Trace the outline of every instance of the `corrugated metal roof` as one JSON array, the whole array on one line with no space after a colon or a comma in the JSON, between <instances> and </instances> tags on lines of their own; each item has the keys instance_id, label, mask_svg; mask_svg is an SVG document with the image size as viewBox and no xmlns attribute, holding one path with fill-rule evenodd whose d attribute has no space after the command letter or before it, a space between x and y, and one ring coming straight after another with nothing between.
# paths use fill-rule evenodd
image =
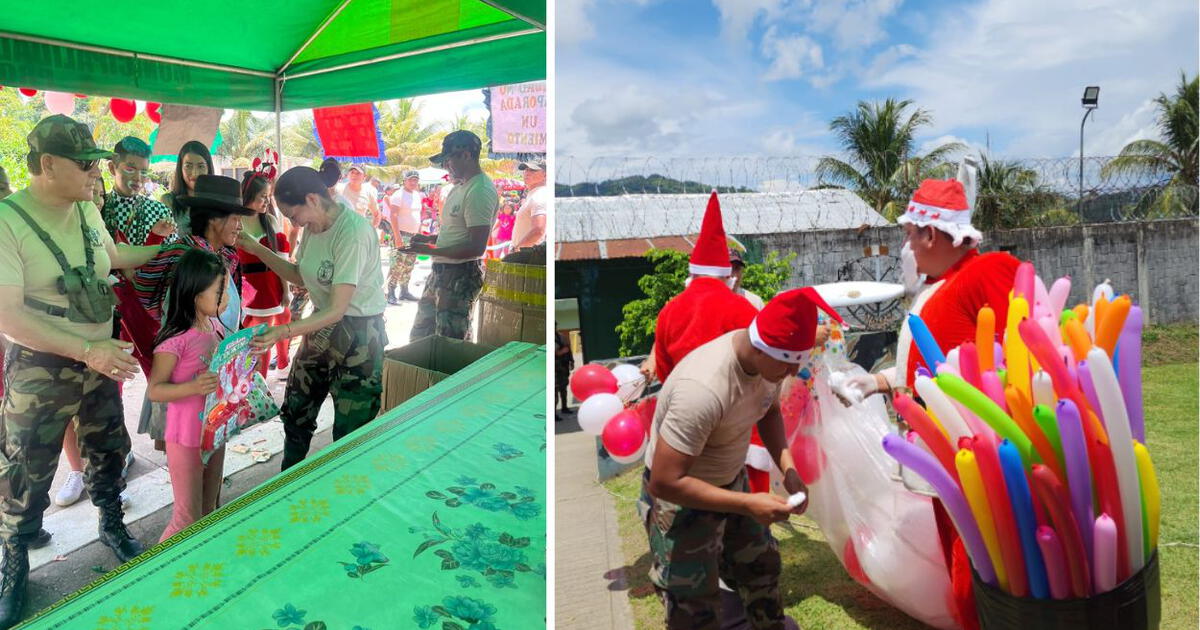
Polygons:
<instances>
[{"instance_id":1,"label":"corrugated metal roof","mask_svg":"<svg viewBox=\"0 0 1200 630\"><path fill-rule=\"evenodd\" d=\"M708 196L699 194L655 195L646 194L609 197L556 197L555 202L555 235L559 243L650 238L698 234ZM793 192L724 194L720 196L724 226L727 233L749 235L852 228L889 225L887 221L850 190L823 189Z\"/></svg>"}]
</instances>

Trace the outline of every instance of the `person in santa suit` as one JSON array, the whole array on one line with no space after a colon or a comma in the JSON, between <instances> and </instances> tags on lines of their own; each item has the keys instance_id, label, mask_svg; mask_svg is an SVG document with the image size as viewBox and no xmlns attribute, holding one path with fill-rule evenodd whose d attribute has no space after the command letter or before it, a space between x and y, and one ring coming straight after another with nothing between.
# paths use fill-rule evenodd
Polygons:
<instances>
[{"instance_id":1,"label":"person in santa suit","mask_svg":"<svg viewBox=\"0 0 1200 630\"><path fill-rule=\"evenodd\" d=\"M974 197L974 172L969 165L963 164L957 180L925 180L914 193L904 215L898 219L906 235L901 254L907 284L918 285L919 291L910 310L925 322L943 353L974 338L977 315L981 307L990 306L994 311L997 322L1006 322L1009 297L1020 261L1006 252L980 253L981 233L971 225ZM968 557L945 510L935 501L935 516L951 579L958 621L968 630L978 628ZM872 375L864 375L851 379L847 386L854 397L912 389L917 369L925 366L906 322L899 333L896 366Z\"/></svg>"},{"instance_id":2,"label":"person in santa suit","mask_svg":"<svg viewBox=\"0 0 1200 630\"><path fill-rule=\"evenodd\" d=\"M701 230L689 259L689 281L683 292L668 301L660 312L655 329L655 341L652 353L654 373L658 380L665 383L675 365L693 349L727 332L747 327L758 311L749 301L732 291L732 267L717 194L715 190L710 196L701 225Z\"/></svg>"}]
</instances>

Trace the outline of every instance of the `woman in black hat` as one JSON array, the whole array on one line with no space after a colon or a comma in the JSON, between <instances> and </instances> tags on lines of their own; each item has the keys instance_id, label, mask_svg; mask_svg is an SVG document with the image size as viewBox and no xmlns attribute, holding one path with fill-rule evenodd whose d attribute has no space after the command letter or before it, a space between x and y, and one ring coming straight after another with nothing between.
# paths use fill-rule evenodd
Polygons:
<instances>
[{"instance_id":1,"label":"woman in black hat","mask_svg":"<svg viewBox=\"0 0 1200 630\"><path fill-rule=\"evenodd\" d=\"M256 256L285 281L306 286L316 311L311 316L280 326L273 326L253 340L256 348L263 352L282 339L299 336L304 340L291 364L281 416L285 431L283 470L306 458L316 423L316 416L327 394L332 394L336 407L332 434L335 441L375 418L381 403L383 354L387 341L382 315L386 306L377 234L368 219L334 199L320 173L307 167L296 167L283 174L275 184L274 194L279 212L306 231L293 264L243 233L237 245Z\"/></svg>"},{"instance_id":2,"label":"woman in black hat","mask_svg":"<svg viewBox=\"0 0 1200 630\"><path fill-rule=\"evenodd\" d=\"M133 282L139 302L155 320L162 322L166 290L171 284L176 266L183 254L192 249L203 249L218 254L230 272L230 285L225 292L229 299L228 305L219 318L228 333L239 329L242 320L240 290L242 281L237 252L235 248L241 228L240 216L252 216L254 211L243 206L239 181L228 177L213 175L199 175L191 195L175 199L180 206L188 209L190 233L182 234L177 242L166 246L149 262L138 269ZM138 431L149 434L157 443L162 440L165 427L165 404L149 403L144 405Z\"/></svg>"}]
</instances>

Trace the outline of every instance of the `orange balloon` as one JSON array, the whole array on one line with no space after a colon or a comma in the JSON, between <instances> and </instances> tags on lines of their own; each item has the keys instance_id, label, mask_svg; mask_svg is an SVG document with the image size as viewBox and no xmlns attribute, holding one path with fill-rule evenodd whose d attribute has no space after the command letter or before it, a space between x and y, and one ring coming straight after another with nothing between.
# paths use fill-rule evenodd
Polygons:
<instances>
[{"instance_id":1,"label":"orange balloon","mask_svg":"<svg viewBox=\"0 0 1200 630\"><path fill-rule=\"evenodd\" d=\"M975 339L976 343L980 373L984 373L994 370L994 352L993 347L995 336L995 312L990 306L984 306L978 313Z\"/></svg>"},{"instance_id":2,"label":"orange balloon","mask_svg":"<svg viewBox=\"0 0 1200 630\"><path fill-rule=\"evenodd\" d=\"M1102 294L1098 298L1095 303L1094 308L1093 336L1095 339L1095 333L1099 331L1102 321L1106 315L1109 304L1110 304L1106 296Z\"/></svg>"},{"instance_id":3,"label":"orange balloon","mask_svg":"<svg viewBox=\"0 0 1200 630\"><path fill-rule=\"evenodd\" d=\"M1097 323L1096 330L1096 345L1104 350L1112 359L1119 336L1131 307L1131 299L1126 295L1122 295L1106 306L1104 320Z\"/></svg>"},{"instance_id":4,"label":"orange balloon","mask_svg":"<svg viewBox=\"0 0 1200 630\"><path fill-rule=\"evenodd\" d=\"M1067 341L1071 348L1074 357L1076 361L1081 361L1087 359L1087 354L1092 346L1092 342L1079 318L1078 317L1067 320L1063 327Z\"/></svg>"}]
</instances>

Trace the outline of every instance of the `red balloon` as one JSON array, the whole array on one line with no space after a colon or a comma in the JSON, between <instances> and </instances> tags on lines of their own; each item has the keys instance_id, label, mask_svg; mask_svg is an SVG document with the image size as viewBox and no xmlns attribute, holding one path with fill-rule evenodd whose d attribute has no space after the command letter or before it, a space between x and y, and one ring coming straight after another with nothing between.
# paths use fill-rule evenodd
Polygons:
<instances>
[{"instance_id":1,"label":"red balloon","mask_svg":"<svg viewBox=\"0 0 1200 630\"><path fill-rule=\"evenodd\" d=\"M637 453L643 446L646 440L646 432L639 417L630 410L624 410L616 415L607 422L601 435L602 443L607 451L611 454L618 457L628 457Z\"/></svg>"},{"instance_id":2,"label":"red balloon","mask_svg":"<svg viewBox=\"0 0 1200 630\"><path fill-rule=\"evenodd\" d=\"M159 103L147 102L145 110L146 115L152 122L161 123L161 104Z\"/></svg>"},{"instance_id":3,"label":"red balloon","mask_svg":"<svg viewBox=\"0 0 1200 630\"><path fill-rule=\"evenodd\" d=\"M597 364L587 364L576 370L570 377L570 387L573 395L580 400L585 400L592 395L598 393L616 393L618 389L618 384L616 379L609 370Z\"/></svg>"},{"instance_id":4,"label":"red balloon","mask_svg":"<svg viewBox=\"0 0 1200 630\"><path fill-rule=\"evenodd\" d=\"M656 409L657 399L656 395L644 399L635 404L631 409L635 413L639 416L639 417L648 436L651 430L653 420Z\"/></svg>"},{"instance_id":5,"label":"red balloon","mask_svg":"<svg viewBox=\"0 0 1200 630\"><path fill-rule=\"evenodd\" d=\"M76 93L73 95L78 98L87 98L86 94Z\"/></svg>"},{"instance_id":6,"label":"red balloon","mask_svg":"<svg viewBox=\"0 0 1200 630\"><path fill-rule=\"evenodd\" d=\"M823 451L814 437L801 433L791 445L791 451L799 474L806 485L810 485L818 481L826 464L826 459Z\"/></svg>"},{"instance_id":7,"label":"red balloon","mask_svg":"<svg viewBox=\"0 0 1200 630\"><path fill-rule=\"evenodd\" d=\"M31 97L36 95L38 91L36 89L26 88L19 88L19 92L23 95L27 97Z\"/></svg>"},{"instance_id":8,"label":"red balloon","mask_svg":"<svg viewBox=\"0 0 1200 630\"><path fill-rule=\"evenodd\" d=\"M134 100L114 98L110 102L110 110L114 118L118 121L124 123L130 122L136 115L136 104Z\"/></svg>"},{"instance_id":9,"label":"red balloon","mask_svg":"<svg viewBox=\"0 0 1200 630\"><path fill-rule=\"evenodd\" d=\"M854 537L852 536L846 540L843 550L843 563L850 576L856 581L864 586L870 586L871 582L864 570L858 557L854 544Z\"/></svg>"}]
</instances>

